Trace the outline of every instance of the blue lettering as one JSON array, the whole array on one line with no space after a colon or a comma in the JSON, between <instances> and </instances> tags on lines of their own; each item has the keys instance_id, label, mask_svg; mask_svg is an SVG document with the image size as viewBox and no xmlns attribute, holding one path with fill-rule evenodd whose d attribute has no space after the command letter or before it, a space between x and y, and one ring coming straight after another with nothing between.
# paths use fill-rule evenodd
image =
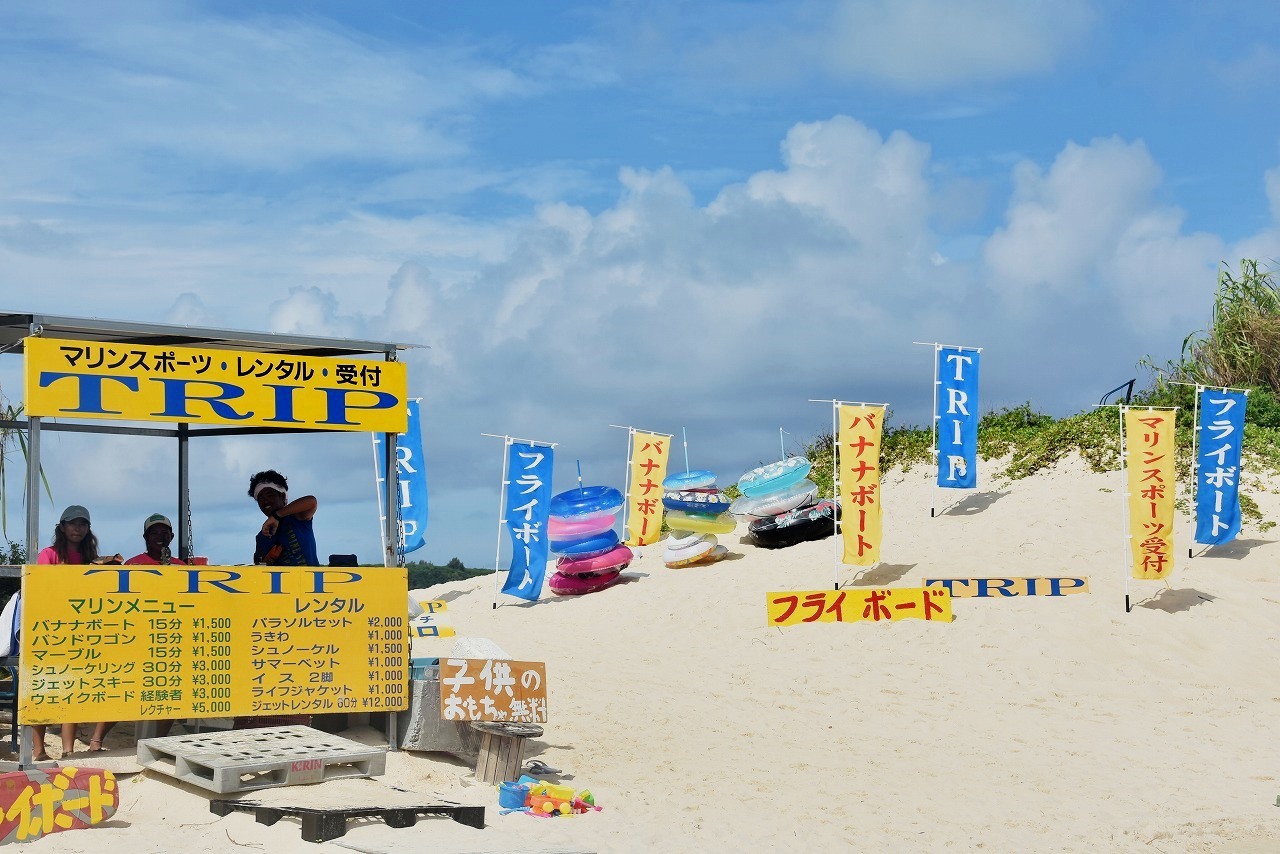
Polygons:
<instances>
[{"instance_id":1,"label":"blue lettering","mask_svg":"<svg viewBox=\"0 0 1280 854\"><path fill-rule=\"evenodd\" d=\"M202 593L199 588L201 583L209 584L225 592L232 593L239 593L246 592L237 590L229 586L226 582L236 581L241 578L241 574L230 570L211 570L187 569L188 581L187 593ZM220 580L209 578L201 578L202 572L219 572L224 574L224 578Z\"/></svg>"},{"instance_id":2,"label":"blue lettering","mask_svg":"<svg viewBox=\"0 0 1280 854\"><path fill-rule=\"evenodd\" d=\"M283 593L282 586L282 579L285 573L282 571L276 570L267 572L271 582L271 588L268 592L272 594L278 594Z\"/></svg>"},{"instance_id":3,"label":"blue lettering","mask_svg":"<svg viewBox=\"0 0 1280 854\"><path fill-rule=\"evenodd\" d=\"M330 592L325 589L326 575L343 575L347 576L345 580L339 580L327 579L333 583L337 584L354 583L362 580L362 575L352 572L327 573L322 571L313 571L313 588L311 592L319 594Z\"/></svg>"},{"instance_id":4,"label":"blue lettering","mask_svg":"<svg viewBox=\"0 0 1280 854\"><path fill-rule=\"evenodd\" d=\"M1049 578L1051 592L1049 596L1056 596L1065 595L1063 591L1064 586L1068 589L1080 588L1084 586L1085 582L1083 578ZM1072 582L1069 584L1064 585L1064 582Z\"/></svg>"},{"instance_id":5,"label":"blue lettering","mask_svg":"<svg viewBox=\"0 0 1280 854\"><path fill-rule=\"evenodd\" d=\"M117 572L117 589L109 592L120 594L136 593L130 587L130 576L132 572L140 572L160 576L163 572L153 569L139 569L132 567L116 567L107 569L94 569L84 571L86 576L102 572Z\"/></svg>"},{"instance_id":6,"label":"blue lettering","mask_svg":"<svg viewBox=\"0 0 1280 854\"><path fill-rule=\"evenodd\" d=\"M317 423L326 424L353 425L358 423L347 418L348 410L355 409L375 410L380 409L389 409L402 404L396 396L389 393L363 389L327 388L317 389L325 393L327 400L327 418ZM374 401L368 405L360 405L349 402L348 397L352 395L364 395L373 397Z\"/></svg>"},{"instance_id":7,"label":"blue lettering","mask_svg":"<svg viewBox=\"0 0 1280 854\"><path fill-rule=\"evenodd\" d=\"M103 408L102 397L103 380L111 380L119 383L130 391L137 392L139 388L137 377L125 376L68 373L64 372L40 372L39 387L44 388L63 378L75 378L78 382L78 407L60 410L60 411L90 414L124 414L119 410L108 410Z\"/></svg>"},{"instance_id":8,"label":"blue lettering","mask_svg":"<svg viewBox=\"0 0 1280 854\"><path fill-rule=\"evenodd\" d=\"M961 579L927 579L923 582L925 587L944 586L950 594L955 595L954 584L959 583L965 587L969 586L967 580Z\"/></svg>"},{"instance_id":9,"label":"blue lettering","mask_svg":"<svg viewBox=\"0 0 1280 854\"><path fill-rule=\"evenodd\" d=\"M977 597L988 597L992 595L989 591L990 587L994 587L1002 596L1011 597L1017 595L1010 589L1013 585L1013 579L993 579L981 578L976 580L978 585Z\"/></svg>"},{"instance_id":10,"label":"blue lettering","mask_svg":"<svg viewBox=\"0 0 1280 854\"><path fill-rule=\"evenodd\" d=\"M275 417L263 419L270 422L289 423L303 423L300 419L294 418L293 392L303 386L297 386L266 384L266 387L274 389Z\"/></svg>"},{"instance_id":11,"label":"blue lettering","mask_svg":"<svg viewBox=\"0 0 1280 854\"><path fill-rule=\"evenodd\" d=\"M224 401L243 397L245 393L244 389L231 384L208 380L191 380L176 378L151 378L156 382L164 384L164 411L150 414L159 417L194 420L198 418L187 410L187 402L196 401L207 403L216 417L228 420L242 420L250 418L255 414L251 411L241 415ZM209 396L193 396L188 393L188 385L198 384L215 387L219 393Z\"/></svg>"}]
</instances>

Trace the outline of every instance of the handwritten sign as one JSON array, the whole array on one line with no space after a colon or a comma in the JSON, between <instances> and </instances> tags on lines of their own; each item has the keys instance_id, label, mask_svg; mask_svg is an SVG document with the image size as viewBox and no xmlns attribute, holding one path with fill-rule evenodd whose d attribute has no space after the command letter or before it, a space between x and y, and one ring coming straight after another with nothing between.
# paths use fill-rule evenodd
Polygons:
<instances>
[{"instance_id":1,"label":"handwritten sign","mask_svg":"<svg viewBox=\"0 0 1280 854\"><path fill-rule=\"evenodd\" d=\"M927 588L946 587L954 598L985 598L1035 596L1055 597L1089 592L1087 577L1017 577L1013 578L968 578L926 579L923 584Z\"/></svg>"},{"instance_id":2,"label":"handwritten sign","mask_svg":"<svg viewBox=\"0 0 1280 854\"><path fill-rule=\"evenodd\" d=\"M174 422L374 432L405 432L408 426L406 365L396 362L266 354L243 351L91 342L32 337L25 339L25 408L28 415L79 418Z\"/></svg>"},{"instance_id":3,"label":"handwritten sign","mask_svg":"<svg viewBox=\"0 0 1280 854\"><path fill-rule=\"evenodd\" d=\"M818 622L890 622L908 619L943 622L952 622L951 593L946 587L933 588L891 588L838 591L803 591L773 592L766 594L769 626L786 626Z\"/></svg>"},{"instance_id":4,"label":"handwritten sign","mask_svg":"<svg viewBox=\"0 0 1280 854\"><path fill-rule=\"evenodd\" d=\"M446 720L465 721L492 721L542 723L547 722L547 689L544 663L489 659L465 659L451 658L440 661L441 697L441 717Z\"/></svg>"},{"instance_id":5,"label":"handwritten sign","mask_svg":"<svg viewBox=\"0 0 1280 854\"><path fill-rule=\"evenodd\" d=\"M199 717L401 710L407 707L408 662L405 570L285 567L137 566L25 566L19 715L24 724Z\"/></svg>"}]
</instances>

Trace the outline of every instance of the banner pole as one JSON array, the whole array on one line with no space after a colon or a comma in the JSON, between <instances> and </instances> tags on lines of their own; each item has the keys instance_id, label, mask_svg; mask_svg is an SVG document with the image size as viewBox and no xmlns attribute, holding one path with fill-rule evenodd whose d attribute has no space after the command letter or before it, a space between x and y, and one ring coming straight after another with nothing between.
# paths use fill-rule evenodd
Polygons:
<instances>
[{"instance_id":1,"label":"banner pole","mask_svg":"<svg viewBox=\"0 0 1280 854\"><path fill-rule=\"evenodd\" d=\"M1132 550L1129 514L1130 510L1128 466L1128 456L1125 441L1125 416L1129 408L1122 404L1118 409L1120 417L1119 431L1120 439L1120 451L1122 486L1121 493L1123 508L1124 558L1123 563L1123 571L1125 598L1125 612L1129 613L1131 609L1129 585L1130 565L1132 558Z\"/></svg>"},{"instance_id":2,"label":"banner pole","mask_svg":"<svg viewBox=\"0 0 1280 854\"><path fill-rule=\"evenodd\" d=\"M624 483L624 493L625 499L623 508L622 531L624 541L629 539L629 525L631 501L630 491L632 486L631 479L632 464L634 453L634 444L635 428L628 428L627 451L625 460Z\"/></svg>"},{"instance_id":3,"label":"banner pole","mask_svg":"<svg viewBox=\"0 0 1280 854\"><path fill-rule=\"evenodd\" d=\"M686 471L686 475L690 471L688 454L687 435L686 428L682 426L682 439Z\"/></svg>"},{"instance_id":4,"label":"banner pole","mask_svg":"<svg viewBox=\"0 0 1280 854\"><path fill-rule=\"evenodd\" d=\"M839 527L840 483L837 459L838 444L837 440L838 432L838 406L836 401L832 399L832 420L833 466L833 500L836 506L833 513L833 589L838 591L840 586L839 579L839 572L841 565L841 540Z\"/></svg>"},{"instance_id":5,"label":"banner pole","mask_svg":"<svg viewBox=\"0 0 1280 854\"><path fill-rule=\"evenodd\" d=\"M935 503L940 475L940 452L938 444L938 428L940 417L938 410L938 392L941 382L939 375L939 364L941 345L934 343L934 360L932 404L932 451L935 458L935 477L933 487L931 491L931 505L930 512L931 518L936 518L936 510Z\"/></svg>"},{"instance_id":6,"label":"banner pole","mask_svg":"<svg viewBox=\"0 0 1280 854\"><path fill-rule=\"evenodd\" d=\"M386 532L385 527L386 519L384 514L382 480L379 476L379 445L377 433L370 433L374 458L375 478L375 489L377 497L379 516L379 526L381 549L383 554L387 552Z\"/></svg>"},{"instance_id":7,"label":"banner pole","mask_svg":"<svg viewBox=\"0 0 1280 854\"><path fill-rule=\"evenodd\" d=\"M1199 398L1204 387L1197 384L1194 391L1195 398L1193 408L1193 442L1192 465L1191 534L1188 544L1188 559L1192 560L1195 542L1195 534L1198 528L1198 500L1199 478L1198 439L1201 428L1199 420Z\"/></svg>"},{"instance_id":8,"label":"banner pole","mask_svg":"<svg viewBox=\"0 0 1280 854\"><path fill-rule=\"evenodd\" d=\"M499 516L495 550L495 562L494 571L495 579L494 598L492 608L496 609L498 605L498 599L501 588L498 577L503 528L506 524L505 513L505 494L508 483L508 470L509 456L508 449L512 442L512 438L508 436L503 436L504 441L502 455L503 461L499 503Z\"/></svg>"}]
</instances>

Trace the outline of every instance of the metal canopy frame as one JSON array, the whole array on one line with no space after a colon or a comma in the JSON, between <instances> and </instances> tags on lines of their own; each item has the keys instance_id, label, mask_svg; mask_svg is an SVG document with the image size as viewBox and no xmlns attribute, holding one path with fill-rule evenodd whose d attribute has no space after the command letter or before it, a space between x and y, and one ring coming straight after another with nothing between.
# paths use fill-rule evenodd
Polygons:
<instances>
[{"instance_id":1,"label":"metal canopy frame","mask_svg":"<svg viewBox=\"0 0 1280 854\"><path fill-rule=\"evenodd\" d=\"M23 354L25 338L36 336L88 341L106 344L172 346L253 351L258 353L317 357L347 357L379 355L386 361L398 361L398 351L417 348L421 345L173 325L0 311L0 353ZM193 427L184 421L171 428L96 424L89 421L57 422L31 416L20 420L0 421L0 427L26 430L28 443L26 474L26 547L29 560L39 551L40 532L39 521L40 445L41 431L72 432L176 438L178 443L178 555L185 560L191 557L188 442L193 438L235 435L331 432L313 428L245 427ZM388 508L384 525L384 566L399 565L397 515L389 511L398 504L396 433L386 433L384 447L384 506Z\"/></svg>"}]
</instances>

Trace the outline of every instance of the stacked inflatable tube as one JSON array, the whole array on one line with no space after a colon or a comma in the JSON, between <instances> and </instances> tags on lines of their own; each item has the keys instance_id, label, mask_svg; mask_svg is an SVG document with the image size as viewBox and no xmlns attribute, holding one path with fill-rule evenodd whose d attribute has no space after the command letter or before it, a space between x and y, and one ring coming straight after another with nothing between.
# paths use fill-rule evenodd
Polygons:
<instances>
[{"instance_id":1,"label":"stacked inflatable tube","mask_svg":"<svg viewBox=\"0 0 1280 854\"><path fill-rule=\"evenodd\" d=\"M761 546L775 548L788 546L811 539L820 539L834 533L839 507L830 500L818 501L818 486L807 477L812 465L805 457L791 457L749 471L738 480L738 487L743 494L730 508L735 518L748 523L748 529L754 541Z\"/></svg>"},{"instance_id":2,"label":"stacked inflatable tube","mask_svg":"<svg viewBox=\"0 0 1280 854\"><path fill-rule=\"evenodd\" d=\"M547 584L556 595L580 595L603 589L617 582L623 570L633 558L632 550L622 543L613 528L623 503L622 495L616 488L601 486L578 487L552 496L548 529L551 550L560 554L556 570Z\"/></svg>"},{"instance_id":3,"label":"stacked inflatable tube","mask_svg":"<svg viewBox=\"0 0 1280 854\"><path fill-rule=\"evenodd\" d=\"M664 495L663 501L668 527L672 530L664 548L664 562L670 569L714 563L729 554L727 548L718 544L716 535L733 531L737 524L729 512L731 502L717 487L714 473L703 470L672 475L663 480Z\"/></svg>"}]
</instances>

